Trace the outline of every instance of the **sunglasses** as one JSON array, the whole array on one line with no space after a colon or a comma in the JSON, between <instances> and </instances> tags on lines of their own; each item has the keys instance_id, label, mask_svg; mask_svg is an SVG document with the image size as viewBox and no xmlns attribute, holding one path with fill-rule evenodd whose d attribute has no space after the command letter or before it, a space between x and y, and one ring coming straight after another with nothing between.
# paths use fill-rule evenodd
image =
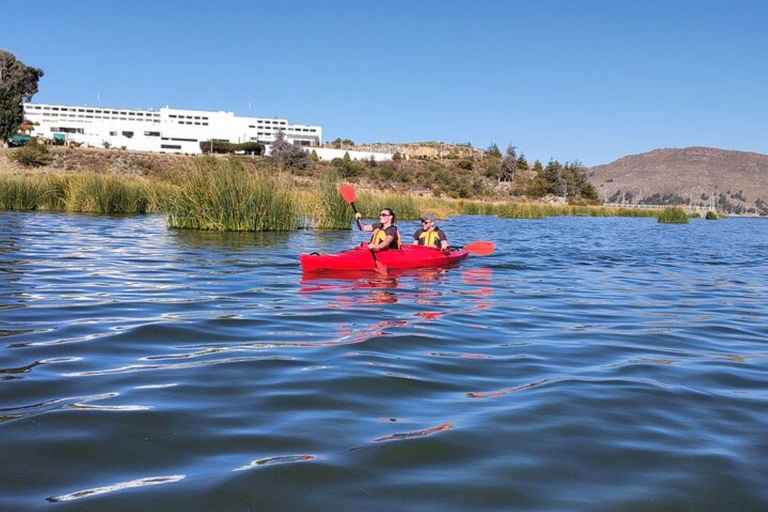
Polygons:
<instances>
[{"instance_id":1,"label":"sunglasses","mask_svg":"<svg viewBox=\"0 0 768 512\"><path fill-rule=\"evenodd\" d=\"M383 213L382 214L381 212L380 217L387 217L391 216L391 214Z\"/></svg>"},{"instance_id":2,"label":"sunglasses","mask_svg":"<svg viewBox=\"0 0 768 512\"><path fill-rule=\"evenodd\" d=\"M429 220L421 220L422 225L423 224L428 224L432 222Z\"/></svg>"}]
</instances>

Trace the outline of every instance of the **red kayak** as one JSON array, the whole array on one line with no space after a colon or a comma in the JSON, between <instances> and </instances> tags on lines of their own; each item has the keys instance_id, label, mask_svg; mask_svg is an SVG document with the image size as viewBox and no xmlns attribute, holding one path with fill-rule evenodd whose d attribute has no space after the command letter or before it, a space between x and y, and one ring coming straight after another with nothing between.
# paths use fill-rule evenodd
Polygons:
<instances>
[{"instance_id":1,"label":"red kayak","mask_svg":"<svg viewBox=\"0 0 768 512\"><path fill-rule=\"evenodd\" d=\"M436 248L413 245L405 245L399 250L388 250L376 252L376 259L388 269L409 269L444 266L457 262L467 257L469 253L464 249L454 249L444 252ZM367 247L362 246L334 254L301 254L299 258L302 269L306 272L325 270L366 270L377 271L377 266L373 256Z\"/></svg>"}]
</instances>

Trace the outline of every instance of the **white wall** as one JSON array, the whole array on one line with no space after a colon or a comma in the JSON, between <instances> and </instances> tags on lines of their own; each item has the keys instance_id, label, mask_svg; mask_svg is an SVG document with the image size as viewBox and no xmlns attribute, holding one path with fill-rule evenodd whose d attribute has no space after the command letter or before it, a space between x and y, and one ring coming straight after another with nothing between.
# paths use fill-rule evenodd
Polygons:
<instances>
[{"instance_id":1,"label":"white wall","mask_svg":"<svg viewBox=\"0 0 768 512\"><path fill-rule=\"evenodd\" d=\"M311 153L313 151L317 153L319 160L331 160L335 158L344 158L345 153L349 153L349 155L352 160L370 160L372 156L375 161L384 161L391 160L394 155L393 153L383 153L364 151L349 150L343 149L305 147L304 149Z\"/></svg>"}]
</instances>

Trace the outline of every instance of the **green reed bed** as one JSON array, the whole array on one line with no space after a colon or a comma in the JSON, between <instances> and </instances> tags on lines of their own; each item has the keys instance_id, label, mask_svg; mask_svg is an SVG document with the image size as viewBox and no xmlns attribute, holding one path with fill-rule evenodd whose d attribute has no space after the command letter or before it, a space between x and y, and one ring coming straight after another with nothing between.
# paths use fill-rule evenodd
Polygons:
<instances>
[{"instance_id":1,"label":"green reed bed","mask_svg":"<svg viewBox=\"0 0 768 512\"><path fill-rule=\"evenodd\" d=\"M417 204L417 200L410 194L380 193L362 192L357 195L356 207L360 210L364 218L377 219L381 210L385 208L391 208L395 213L398 220L415 220L419 218L421 214L420 210Z\"/></svg>"},{"instance_id":2,"label":"green reed bed","mask_svg":"<svg viewBox=\"0 0 768 512\"><path fill-rule=\"evenodd\" d=\"M667 207L662 210L658 218L658 222L663 223L672 223L687 224L689 220L687 213L683 209L679 207Z\"/></svg>"},{"instance_id":3,"label":"green reed bed","mask_svg":"<svg viewBox=\"0 0 768 512\"><path fill-rule=\"evenodd\" d=\"M502 218L521 219L542 219L549 216L549 210L546 205L542 205L527 203L505 203L500 207L498 216Z\"/></svg>"},{"instance_id":4,"label":"green reed bed","mask_svg":"<svg viewBox=\"0 0 768 512\"><path fill-rule=\"evenodd\" d=\"M339 175L329 174L323 180L319 188L318 193L314 195L314 202L311 198L307 203L316 205L313 209L314 227L318 229L349 229L354 221L354 213L352 207L343 199L338 190L341 183Z\"/></svg>"},{"instance_id":5,"label":"green reed bed","mask_svg":"<svg viewBox=\"0 0 768 512\"><path fill-rule=\"evenodd\" d=\"M157 190L162 184L153 184L143 179L123 178L110 174L85 173L74 175L58 175L6 176L0 177L0 209L13 210L37 210L82 212L104 214L138 214L159 211L158 198L165 196Z\"/></svg>"},{"instance_id":6,"label":"green reed bed","mask_svg":"<svg viewBox=\"0 0 768 512\"><path fill-rule=\"evenodd\" d=\"M63 201L66 211L108 214L126 213L131 214L142 214L152 211L150 187L146 181L121 178L116 175L84 174L73 176L61 184L64 192Z\"/></svg>"},{"instance_id":7,"label":"green reed bed","mask_svg":"<svg viewBox=\"0 0 768 512\"><path fill-rule=\"evenodd\" d=\"M706 220L719 220L721 217L713 210L708 210L705 217Z\"/></svg>"},{"instance_id":8,"label":"green reed bed","mask_svg":"<svg viewBox=\"0 0 768 512\"><path fill-rule=\"evenodd\" d=\"M241 162L233 159L225 161L200 160L190 169L179 175L179 191L169 199L167 206L168 227L223 231L283 231L296 229L298 225L295 204L296 193L293 184L284 178L246 168Z\"/></svg>"}]
</instances>

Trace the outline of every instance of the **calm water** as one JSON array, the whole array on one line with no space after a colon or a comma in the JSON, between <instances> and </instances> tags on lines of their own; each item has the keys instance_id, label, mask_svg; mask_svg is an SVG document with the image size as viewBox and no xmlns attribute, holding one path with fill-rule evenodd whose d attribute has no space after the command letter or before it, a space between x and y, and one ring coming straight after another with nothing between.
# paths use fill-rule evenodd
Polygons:
<instances>
[{"instance_id":1,"label":"calm water","mask_svg":"<svg viewBox=\"0 0 768 512\"><path fill-rule=\"evenodd\" d=\"M653 220L556 218L536 222L465 216L442 223L448 233L465 234L459 242L495 238L498 251L488 258L472 258L456 268L352 279L302 277L297 261L298 252L331 252L359 243L360 233L218 234L167 230L160 216L114 218L26 213L0 214L0 510L167 511L221 511L734 510L768 510L768 221L739 219L663 226Z\"/></svg>"}]
</instances>

